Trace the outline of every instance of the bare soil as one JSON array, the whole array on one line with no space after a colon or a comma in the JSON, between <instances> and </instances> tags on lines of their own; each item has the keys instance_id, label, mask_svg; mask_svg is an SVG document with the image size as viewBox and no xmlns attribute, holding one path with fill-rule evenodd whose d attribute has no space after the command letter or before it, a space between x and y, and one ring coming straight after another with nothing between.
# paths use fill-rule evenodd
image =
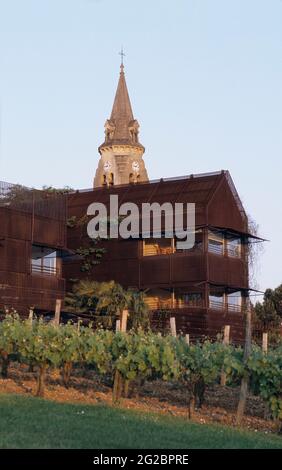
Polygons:
<instances>
[{"instance_id":1,"label":"bare soil","mask_svg":"<svg viewBox=\"0 0 282 470\"><path fill-rule=\"evenodd\" d=\"M45 395L46 399L64 403L97 404L103 404L112 406L112 393L110 379L107 383L93 371L76 369L71 376L69 387L65 388L62 383L61 374L56 370L49 371L46 386ZM145 382L138 395L134 395L130 398L123 398L120 406L124 408L176 416L188 419L187 392L184 386L160 381ZM201 409L196 409L192 420L202 424L211 423L218 423L231 426L235 426L236 409L239 395L239 387L224 387L217 385L206 389L204 404ZM36 385L36 372L29 372L27 365L14 363L10 366L8 378L4 379L0 378L0 393L11 393L27 395L35 395ZM242 423L242 427L251 430L274 434L277 430L276 424L271 420L264 418L266 412L264 404L260 398L251 395L248 400L246 413Z\"/></svg>"}]
</instances>

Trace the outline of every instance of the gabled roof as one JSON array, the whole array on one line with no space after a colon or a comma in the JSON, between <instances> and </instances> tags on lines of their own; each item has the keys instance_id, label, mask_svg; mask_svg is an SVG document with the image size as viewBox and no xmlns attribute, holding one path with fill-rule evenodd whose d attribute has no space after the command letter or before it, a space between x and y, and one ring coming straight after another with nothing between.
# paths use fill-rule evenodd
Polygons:
<instances>
[{"instance_id":1,"label":"gabled roof","mask_svg":"<svg viewBox=\"0 0 282 470\"><path fill-rule=\"evenodd\" d=\"M68 195L68 205L71 213L80 214L85 214L88 206L93 202L99 202L104 204L109 207L110 199L110 195L118 195L119 199L119 205L128 202L135 203L141 209L142 203L151 203L155 202L161 204L167 202L172 204L179 203L196 203L196 222L197 226L211 226L236 231L246 235L248 231L248 220L234 185L228 171L221 171L219 172L186 176L175 178L166 178L154 181L142 182L137 184L117 185L110 187L104 187L87 190L81 190Z\"/></svg>"},{"instance_id":2,"label":"gabled roof","mask_svg":"<svg viewBox=\"0 0 282 470\"><path fill-rule=\"evenodd\" d=\"M87 189L77 190L76 193L70 193L68 197L70 200L77 194L92 193L90 198L106 204L109 199L109 195L114 194L119 195L120 203L129 202L133 202L138 205L147 202L170 202L173 204L176 202L186 202L207 204L217 187L222 177L225 172L216 172L210 173L194 175L190 175L173 178L162 178L158 180L153 180L146 182L141 182L137 184L117 185L110 187L102 187L91 189Z\"/></svg>"}]
</instances>

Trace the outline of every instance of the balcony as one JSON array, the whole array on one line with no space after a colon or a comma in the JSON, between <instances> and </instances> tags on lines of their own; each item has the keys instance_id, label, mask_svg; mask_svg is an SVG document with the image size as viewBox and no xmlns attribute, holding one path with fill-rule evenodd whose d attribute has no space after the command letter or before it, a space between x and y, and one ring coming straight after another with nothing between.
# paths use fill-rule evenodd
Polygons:
<instances>
[{"instance_id":1,"label":"balcony","mask_svg":"<svg viewBox=\"0 0 282 470\"><path fill-rule=\"evenodd\" d=\"M151 310L172 309L198 308L204 308L204 301L203 297L201 293L183 293L175 292L170 294L166 293L167 295L159 293L159 295L155 294L152 292L148 294L146 301L148 305Z\"/></svg>"},{"instance_id":2,"label":"balcony","mask_svg":"<svg viewBox=\"0 0 282 470\"><path fill-rule=\"evenodd\" d=\"M235 304L229 303L226 304L222 302L218 301L210 300L209 303L209 308L213 310L223 311L232 312L238 312L238 313L242 312L242 305Z\"/></svg>"},{"instance_id":3,"label":"balcony","mask_svg":"<svg viewBox=\"0 0 282 470\"><path fill-rule=\"evenodd\" d=\"M151 310L177 309L184 309L189 308L193 309L198 308L202 309L205 308L203 301L199 301L195 302L195 301L186 302L176 299L173 303L172 299L165 300L161 299L156 299L148 298L146 302L150 309ZM223 305L223 303L211 301L208 307L212 310L231 313L242 313L242 306L238 305L231 304Z\"/></svg>"},{"instance_id":4,"label":"balcony","mask_svg":"<svg viewBox=\"0 0 282 470\"><path fill-rule=\"evenodd\" d=\"M208 249L209 253L220 255L222 256L224 254L223 245L219 245L215 244L209 242L209 244Z\"/></svg>"},{"instance_id":5,"label":"balcony","mask_svg":"<svg viewBox=\"0 0 282 470\"><path fill-rule=\"evenodd\" d=\"M178 249L178 241L183 241L176 238L149 238L143 240L143 257L149 256L170 255L176 253L193 253L196 251L203 251L203 231L200 229L195 231L195 242L194 247L188 250L182 249Z\"/></svg>"},{"instance_id":6,"label":"balcony","mask_svg":"<svg viewBox=\"0 0 282 470\"><path fill-rule=\"evenodd\" d=\"M32 247L31 272L32 274L46 276L59 276L60 272L60 266L59 262L60 260L57 255L57 251L50 247L39 246L34 244Z\"/></svg>"},{"instance_id":7,"label":"balcony","mask_svg":"<svg viewBox=\"0 0 282 470\"><path fill-rule=\"evenodd\" d=\"M213 231L209 231L208 238L208 249L209 253L215 254L217 255L226 256L230 258L242 258L242 242L241 238L237 236L233 236L229 233L225 233L218 231L217 232Z\"/></svg>"},{"instance_id":8,"label":"balcony","mask_svg":"<svg viewBox=\"0 0 282 470\"><path fill-rule=\"evenodd\" d=\"M56 267L47 265L36 265L32 264L32 266L31 270L32 274L36 274L52 276L56 276L59 274L59 270Z\"/></svg>"},{"instance_id":9,"label":"balcony","mask_svg":"<svg viewBox=\"0 0 282 470\"><path fill-rule=\"evenodd\" d=\"M160 244L161 243L152 243L148 244L144 244L143 252L143 256L151 256L164 255L168 255L174 253L174 251L173 247L169 245L167 246L163 245L162 247Z\"/></svg>"},{"instance_id":10,"label":"balcony","mask_svg":"<svg viewBox=\"0 0 282 470\"><path fill-rule=\"evenodd\" d=\"M172 309L173 307L173 303L172 299L160 299L149 297L146 300L146 302L150 310L155 310Z\"/></svg>"}]
</instances>

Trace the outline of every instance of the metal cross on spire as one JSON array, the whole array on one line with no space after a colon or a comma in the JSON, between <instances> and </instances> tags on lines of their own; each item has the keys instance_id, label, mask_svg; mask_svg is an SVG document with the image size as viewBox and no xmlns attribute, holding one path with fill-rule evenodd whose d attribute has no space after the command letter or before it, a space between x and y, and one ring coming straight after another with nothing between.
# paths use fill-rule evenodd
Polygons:
<instances>
[{"instance_id":1,"label":"metal cross on spire","mask_svg":"<svg viewBox=\"0 0 282 470\"><path fill-rule=\"evenodd\" d=\"M121 52L120 50L119 54L121 57L121 67L123 67L124 63L123 65L123 60L125 56L124 50L123 49L123 45L121 48Z\"/></svg>"}]
</instances>

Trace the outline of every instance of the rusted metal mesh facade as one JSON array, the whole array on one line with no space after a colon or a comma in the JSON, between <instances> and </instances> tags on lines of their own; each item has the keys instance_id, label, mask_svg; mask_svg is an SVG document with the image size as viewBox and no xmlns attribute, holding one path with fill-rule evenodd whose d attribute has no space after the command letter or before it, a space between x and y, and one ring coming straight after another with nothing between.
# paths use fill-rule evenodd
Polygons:
<instances>
[{"instance_id":1,"label":"rusted metal mesh facade","mask_svg":"<svg viewBox=\"0 0 282 470\"><path fill-rule=\"evenodd\" d=\"M34 215L64 221L66 220L66 199L64 195L55 193L57 192L32 189L19 185L12 184L0 181L0 207L4 207L9 208L23 212L30 213Z\"/></svg>"},{"instance_id":2,"label":"rusted metal mesh facade","mask_svg":"<svg viewBox=\"0 0 282 470\"><path fill-rule=\"evenodd\" d=\"M66 246L66 196L43 191L33 190L17 185L0 182L0 308L14 308L25 315L30 307L40 308L45 310L54 309L56 298L64 298L65 283L59 271L55 276L46 275L34 275L31 269L32 245L51 247L55 250L63 250Z\"/></svg>"},{"instance_id":3,"label":"rusted metal mesh facade","mask_svg":"<svg viewBox=\"0 0 282 470\"><path fill-rule=\"evenodd\" d=\"M109 210L110 195L119 195L119 205L128 202L134 203L141 209L143 203L196 203L196 227L201 233L202 239L193 249L179 252L160 244L159 252L153 253L150 247L144 251L144 239L114 240L102 241L97 245L106 250L101 262L87 277L100 281L114 280L126 287L133 287L146 291L148 296L152 290L161 289L168 292L170 297L167 306L165 296L156 307L151 305L153 325L162 322L165 329L169 324L169 317L173 315L176 319L177 330L202 338L206 336L215 337L222 332L225 325L231 325L231 336L241 342L244 335L244 315L241 307L225 305L219 308L209 296L224 292L226 295L240 291L243 297L247 296L249 288L248 271L248 248L251 234L248 233L248 220L232 180L228 172L218 172L213 174L193 175L179 178L158 180L151 182L78 191L68 195L68 217L74 217L85 222L68 229L68 246L73 249L90 244L86 229L88 220L85 216L89 205L94 202L104 203ZM242 244L240 256L231 256L228 250L220 255L215 251L211 252L208 247L210 231L221 233L224 237L230 234L240 237ZM87 276L81 272L81 262L71 257L64 262L64 275L66 279L80 279ZM197 304L180 302L176 295L183 288L188 293L201 294L201 300L197 300ZM162 319L163 309L168 310L167 316ZM69 291L72 283L68 283ZM171 295L175 295L174 303ZM174 308L175 303L179 308Z\"/></svg>"}]
</instances>

